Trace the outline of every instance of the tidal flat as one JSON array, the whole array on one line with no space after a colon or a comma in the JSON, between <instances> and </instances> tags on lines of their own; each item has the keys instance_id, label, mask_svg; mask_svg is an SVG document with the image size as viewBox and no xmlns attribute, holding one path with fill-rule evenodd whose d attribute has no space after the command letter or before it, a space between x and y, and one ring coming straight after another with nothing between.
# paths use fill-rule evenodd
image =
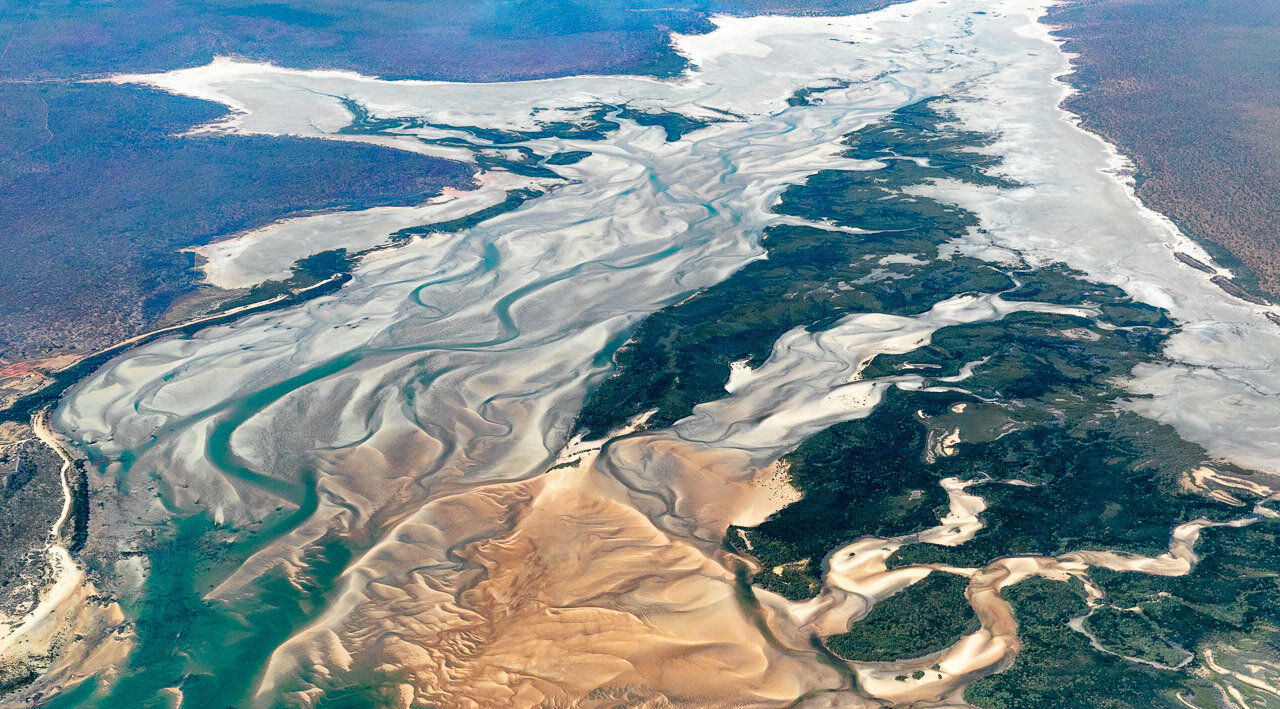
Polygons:
<instances>
[{"instance_id":1,"label":"tidal flat","mask_svg":"<svg viewBox=\"0 0 1280 709\"><path fill-rule=\"evenodd\" d=\"M1280 340L1270 308L1222 292L1214 259L1135 198L1118 155L1059 109L1067 60L1040 19L1043 3L920 0L865 14L838 18L716 18L714 31L674 39L692 69L679 77L582 77L485 84L380 80L340 70L304 71L229 59L170 73L114 77L238 109L206 132L351 141L455 160L504 177L481 182L476 210L510 206L439 230L376 212L362 228L402 242L359 258L342 289L296 306L146 345L110 362L67 395L53 422L87 459L95 512L80 563L102 593L65 621L78 640L20 694L60 706L133 706L162 698L207 706L667 706L1042 706L1109 698L1124 706L1179 706L1237 692L1265 698L1256 670L1273 664L1270 552L1280 449L1266 422L1275 419ZM885 619L916 593L951 620L919 636L884 637ZM1050 681L1055 647L1071 649L1070 682ZM537 193L510 204L514 176L538 182ZM1181 647L1192 663L1169 664Z\"/></svg>"}]
</instances>

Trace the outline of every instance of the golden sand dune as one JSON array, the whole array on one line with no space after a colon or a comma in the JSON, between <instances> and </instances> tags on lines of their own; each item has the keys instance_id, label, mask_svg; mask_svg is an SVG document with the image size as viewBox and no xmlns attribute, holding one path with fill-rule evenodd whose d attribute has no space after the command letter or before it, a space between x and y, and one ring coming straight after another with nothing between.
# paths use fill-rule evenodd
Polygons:
<instances>
[{"instance_id":1,"label":"golden sand dune","mask_svg":"<svg viewBox=\"0 0 1280 709\"><path fill-rule=\"evenodd\" d=\"M532 481L479 488L436 502L452 533L502 526L506 533L463 544L452 552L468 569L445 579L425 570L393 584L373 582L364 589L362 605L331 628L322 623L302 636L293 648L311 659L273 668L272 676L283 686L292 671L301 671L316 687L368 684L392 686L402 706L480 707L615 706L621 696L634 706L780 706L814 689L840 686L839 674L816 661L813 650L777 647L738 600L732 555L720 558L663 532L629 504L624 487L595 470L595 452L582 456L577 465L561 468Z\"/></svg>"}]
</instances>

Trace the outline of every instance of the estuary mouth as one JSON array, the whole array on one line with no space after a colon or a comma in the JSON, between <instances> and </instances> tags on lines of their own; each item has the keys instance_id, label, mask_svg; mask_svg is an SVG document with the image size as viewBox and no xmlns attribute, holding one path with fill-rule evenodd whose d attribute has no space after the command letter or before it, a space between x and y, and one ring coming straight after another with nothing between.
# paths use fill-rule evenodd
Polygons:
<instances>
[{"instance_id":1,"label":"estuary mouth","mask_svg":"<svg viewBox=\"0 0 1280 709\"><path fill-rule=\"evenodd\" d=\"M1216 553L1263 576L1280 466L1280 334L1272 308L1224 293L1213 258L1135 198L1118 155L1060 108L1069 61L1040 19L1045 2L920 0L850 17L717 17L713 32L673 39L691 69L674 78L581 76L504 84L401 81L227 59L166 73L111 78L228 105L233 116L195 132L347 140L466 162L478 181L420 204L298 216L200 248L204 277L215 287L248 289L290 275L298 261L340 253L345 270L323 295L126 351L76 386L53 412L53 424L85 458L94 508L80 564L101 593L66 596L64 654L26 691L84 706L141 706L159 696L175 706L613 707L977 706L1043 668L1044 654L1019 651L1044 637L1149 671L1158 697L1219 685L1181 671L1193 658L1222 659L1215 681L1238 686L1236 655L1213 650L1211 634L1170 629L1204 589L1180 586ZM1247 605L1252 586L1213 603Z\"/></svg>"}]
</instances>

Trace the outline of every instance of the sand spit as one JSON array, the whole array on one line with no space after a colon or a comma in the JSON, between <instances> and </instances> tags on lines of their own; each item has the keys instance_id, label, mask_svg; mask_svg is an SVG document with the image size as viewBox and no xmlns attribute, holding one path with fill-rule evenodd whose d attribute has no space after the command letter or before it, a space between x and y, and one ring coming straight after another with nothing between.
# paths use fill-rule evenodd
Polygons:
<instances>
[{"instance_id":1,"label":"sand spit","mask_svg":"<svg viewBox=\"0 0 1280 709\"><path fill-rule=\"evenodd\" d=\"M1280 414L1280 335L1260 307L1232 299L1173 254L1210 259L1166 222L1143 210L1116 172L1116 155L1058 110L1065 57L1037 20L1046 4L1038 0L920 0L852 18L718 18L716 31L676 42L699 69L676 80L592 76L495 85L382 80L342 72L294 70L229 60L160 75L117 78L222 102L237 113L206 130L368 141L470 161L477 153L435 141L483 141L461 127L531 131L550 121L582 121L601 104L715 121L677 140L628 119L600 140L537 134L515 144L537 155L588 153L577 163L555 166L565 185L468 230L417 241L364 260L341 291L288 309L144 346L111 362L67 396L53 423L98 462L90 482L100 502L85 557L99 561L109 590L147 596L135 559L117 563L118 549L147 549L183 518L205 516L214 528L196 542L254 551L204 593L204 602L231 618L259 611L268 579L323 586L315 561L336 544L353 551L319 608L252 673L207 654L189 658L189 671L260 676L251 692L259 706L314 705L327 693L366 687L388 706L594 706L633 700L635 705L810 706L945 705L974 676L999 669L1017 649L1016 627L999 590L1030 575L1078 579L1090 565L1166 574L1187 573L1200 526L1178 528L1168 554L1146 559L1091 551L1053 559L1012 558L981 569L884 571L883 539L838 562L821 602L799 608L762 592L754 602L738 588L739 561L720 546L727 525L757 520L777 503L765 485L780 457L821 428L869 414L887 389L939 386L921 373L865 380L860 371L877 354L912 352L940 328L1034 309L1089 318L1093 311L975 296L955 297L914 318L857 314L817 334L800 329L782 335L763 366L736 369L728 392L670 428L570 444L565 438L588 387L608 371L610 352L640 318L714 283L762 254L758 240L783 189L824 168L874 169L841 157L843 136L921 98L946 95L964 127L999 131L1008 176L1027 187L1001 190L939 182L921 189L979 214L985 227L951 248L1002 262L1066 263L1171 312L1185 323L1167 366L1144 371L1132 388L1155 395L1133 404L1224 458L1275 470L1280 444L1253 427ZM946 670L908 683L896 666L835 668L812 647L812 637L836 632L885 594L937 572L966 573L982 630L928 663ZM282 240L260 234L210 258L228 278L257 278L249 263L283 264ZM982 502L965 481L951 481L952 518L919 542L960 543L977 531ZM399 126L377 135L338 133L353 120L346 101ZM119 652L76 645L90 667L119 667ZM786 99L806 85L827 88L815 105L790 106ZM381 216L355 212L371 236L387 227ZM941 384L960 390L978 362ZM220 636L197 638L207 648L230 642Z\"/></svg>"},{"instance_id":2,"label":"sand spit","mask_svg":"<svg viewBox=\"0 0 1280 709\"><path fill-rule=\"evenodd\" d=\"M125 619L117 604L98 602L96 586L87 580L83 566L73 559L64 542L65 527L72 512L73 496L68 477L73 461L63 443L49 427L48 411L41 411L32 418L32 433L45 445L55 451L62 460L60 475L64 497L62 511L50 530L48 554L52 582L42 590L39 604L0 638L0 670L23 666L62 678L68 684L76 684L97 674L110 675L123 659L128 646L128 638L117 631ZM28 691L41 692L51 689L46 681L36 680Z\"/></svg>"},{"instance_id":3,"label":"sand spit","mask_svg":"<svg viewBox=\"0 0 1280 709\"><path fill-rule=\"evenodd\" d=\"M75 611L76 601L84 602L79 592L85 581L83 569L75 562L62 542L63 527L72 511L73 498L67 475L73 463L66 450L48 426L48 412L42 411L32 418L32 431L41 442L55 451L63 459L59 474L64 497L62 511L50 530L50 543L47 551L53 581L43 592L40 603L12 630L0 639L0 662L48 655L67 620L67 616Z\"/></svg>"}]
</instances>

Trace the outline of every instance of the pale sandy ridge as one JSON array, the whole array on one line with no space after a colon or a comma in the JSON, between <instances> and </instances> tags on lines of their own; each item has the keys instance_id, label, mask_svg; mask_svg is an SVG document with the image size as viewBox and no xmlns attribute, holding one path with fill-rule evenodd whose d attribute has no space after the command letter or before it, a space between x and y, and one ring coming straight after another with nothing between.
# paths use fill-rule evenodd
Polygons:
<instances>
[{"instance_id":1,"label":"pale sandy ridge","mask_svg":"<svg viewBox=\"0 0 1280 709\"><path fill-rule=\"evenodd\" d=\"M28 655L40 655L47 651L53 636L65 620L65 606L85 581L83 569L73 561L62 541L62 528L69 517L74 499L66 476L74 463L48 426L48 411L41 411L32 418L32 430L39 440L58 454L63 462L58 474L65 501L60 514L50 530L50 544L47 550L54 581L45 591L40 602L17 627L0 639L0 660L18 651Z\"/></svg>"},{"instance_id":2,"label":"pale sandy ridge","mask_svg":"<svg viewBox=\"0 0 1280 709\"><path fill-rule=\"evenodd\" d=\"M118 605L96 601L98 589L86 576L83 566L73 559L63 542L73 505L73 493L68 476L75 464L58 436L49 427L47 409L33 415L32 429L41 442L56 452L63 462L59 472L64 498L62 511L50 530L50 542L47 550L53 582L42 590L40 602L20 623L0 638L0 665L22 665L51 674L65 677L76 683L97 675L105 678L116 674L129 647L128 637L118 632L124 618Z\"/></svg>"}]
</instances>

